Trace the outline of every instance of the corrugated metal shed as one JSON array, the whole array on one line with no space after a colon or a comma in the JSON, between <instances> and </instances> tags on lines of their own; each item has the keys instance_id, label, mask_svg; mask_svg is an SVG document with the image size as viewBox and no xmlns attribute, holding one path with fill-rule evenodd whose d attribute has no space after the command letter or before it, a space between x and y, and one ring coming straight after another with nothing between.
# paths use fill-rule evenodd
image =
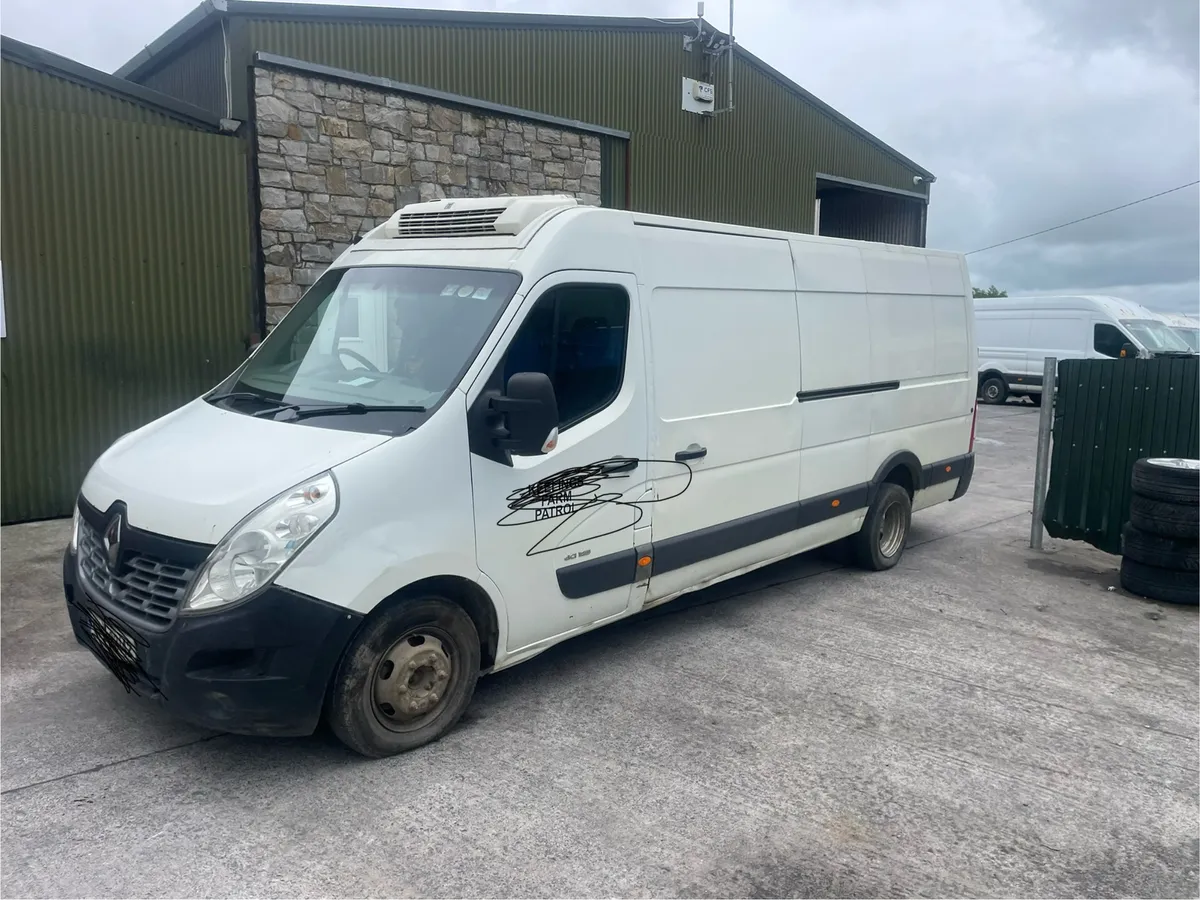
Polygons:
<instances>
[{"instance_id":1,"label":"corrugated metal shed","mask_svg":"<svg viewBox=\"0 0 1200 900\"><path fill-rule=\"evenodd\" d=\"M229 110L226 99L226 76L224 31L227 26L222 20L201 31L175 54L168 65L147 71L139 80L141 84L206 109L215 115L225 116Z\"/></svg>"},{"instance_id":2,"label":"corrugated metal shed","mask_svg":"<svg viewBox=\"0 0 1200 900\"><path fill-rule=\"evenodd\" d=\"M0 238L7 334L0 346L3 424L0 430L0 518L7 522L69 514L83 476L95 457L120 435L172 409L216 383L245 356L245 336L252 329L246 147L242 141L219 133L211 116L134 85L132 94L115 78L5 40L0 113Z\"/></svg>"},{"instance_id":3,"label":"corrugated metal shed","mask_svg":"<svg viewBox=\"0 0 1200 900\"><path fill-rule=\"evenodd\" d=\"M705 118L681 111L682 78L708 75L718 86L718 105L724 104L725 60L684 49L684 36L697 30L694 21L443 12L228 0L203 7L119 71L133 79L191 62L175 55L210 18L228 22L234 116L244 118L248 96L247 67L258 50L631 132L627 171L630 204L638 210L802 231L812 231L817 174L822 172L873 185L927 194L927 185L914 188L914 176L933 179L924 169L864 131L742 48L735 53L735 112ZM924 216L907 205L907 220L884 228L888 233L909 235L923 228Z\"/></svg>"}]
</instances>

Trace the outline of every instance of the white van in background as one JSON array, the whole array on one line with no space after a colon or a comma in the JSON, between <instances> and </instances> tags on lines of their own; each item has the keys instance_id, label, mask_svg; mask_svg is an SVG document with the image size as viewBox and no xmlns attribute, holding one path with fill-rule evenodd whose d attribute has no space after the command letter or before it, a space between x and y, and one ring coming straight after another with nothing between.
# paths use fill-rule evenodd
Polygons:
<instances>
[{"instance_id":1,"label":"white van in background","mask_svg":"<svg viewBox=\"0 0 1200 900\"><path fill-rule=\"evenodd\" d=\"M1157 314L1136 303L1108 296L1034 296L1010 298L976 298L974 302L979 361L979 395L986 403L1003 404L1009 396L1026 396L1040 406L1045 357L1052 356L1061 359L1142 357L1191 351L1188 345L1164 324Z\"/></svg>"},{"instance_id":2,"label":"white van in background","mask_svg":"<svg viewBox=\"0 0 1200 900\"><path fill-rule=\"evenodd\" d=\"M1200 353L1200 318L1178 313L1170 313L1166 314L1159 314L1160 318L1186 343L1193 352Z\"/></svg>"},{"instance_id":3,"label":"white van in background","mask_svg":"<svg viewBox=\"0 0 1200 900\"><path fill-rule=\"evenodd\" d=\"M753 229L581 206L571 197L517 197L438 201L407 206L342 254L241 367L211 393L118 440L89 470L64 564L64 585L73 632L129 689L151 695L192 722L225 731L269 735L307 734L325 717L345 744L369 757L393 754L434 740L459 720L481 675L525 661L558 642L782 558L848 537L862 567L894 567L904 551L912 511L963 496L972 477L976 362L969 275L962 255Z\"/></svg>"}]
</instances>

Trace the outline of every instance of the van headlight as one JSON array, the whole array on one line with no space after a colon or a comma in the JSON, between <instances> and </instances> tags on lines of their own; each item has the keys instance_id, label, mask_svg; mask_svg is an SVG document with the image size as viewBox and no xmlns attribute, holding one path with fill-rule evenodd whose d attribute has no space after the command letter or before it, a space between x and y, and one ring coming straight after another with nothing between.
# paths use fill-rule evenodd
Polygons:
<instances>
[{"instance_id":1,"label":"van headlight","mask_svg":"<svg viewBox=\"0 0 1200 900\"><path fill-rule=\"evenodd\" d=\"M287 564L335 515L338 505L336 481L330 471L302 483L278 496L260 508L232 530L213 551L200 571L183 607L184 612L211 610L243 600L271 582Z\"/></svg>"}]
</instances>

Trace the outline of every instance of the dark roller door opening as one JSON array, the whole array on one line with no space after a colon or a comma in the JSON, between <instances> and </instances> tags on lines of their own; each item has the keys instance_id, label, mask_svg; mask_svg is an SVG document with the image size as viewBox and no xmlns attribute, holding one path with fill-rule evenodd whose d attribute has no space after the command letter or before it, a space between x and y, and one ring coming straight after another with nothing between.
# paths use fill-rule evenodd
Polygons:
<instances>
[{"instance_id":1,"label":"dark roller door opening","mask_svg":"<svg viewBox=\"0 0 1200 900\"><path fill-rule=\"evenodd\" d=\"M922 197L849 185L818 177L816 193L819 204L817 231L823 236L923 247L925 243L925 220L926 200Z\"/></svg>"}]
</instances>

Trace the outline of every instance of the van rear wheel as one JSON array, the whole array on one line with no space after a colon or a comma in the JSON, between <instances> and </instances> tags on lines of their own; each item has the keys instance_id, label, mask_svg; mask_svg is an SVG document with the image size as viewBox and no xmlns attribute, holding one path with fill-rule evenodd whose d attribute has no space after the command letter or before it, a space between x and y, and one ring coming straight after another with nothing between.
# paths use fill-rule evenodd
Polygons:
<instances>
[{"instance_id":1,"label":"van rear wheel","mask_svg":"<svg viewBox=\"0 0 1200 900\"><path fill-rule=\"evenodd\" d=\"M351 749L367 757L380 758L411 750L440 738L456 724L472 698L480 668L480 643L473 621L459 605L437 595L405 599L370 618L347 649L335 673L326 716L335 735Z\"/></svg>"},{"instance_id":2,"label":"van rear wheel","mask_svg":"<svg viewBox=\"0 0 1200 900\"><path fill-rule=\"evenodd\" d=\"M997 376L992 376L985 380L981 386L980 391L980 395L986 403L995 405L1004 404L1008 396L1008 389L1007 385L1003 379Z\"/></svg>"},{"instance_id":3,"label":"van rear wheel","mask_svg":"<svg viewBox=\"0 0 1200 900\"><path fill-rule=\"evenodd\" d=\"M879 571L890 569L898 563L904 551L911 522L911 501L906 490L898 485L886 483L881 485L860 531L852 540L856 561L859 566L865 569Z\"/></svg>"}]
</instances>

